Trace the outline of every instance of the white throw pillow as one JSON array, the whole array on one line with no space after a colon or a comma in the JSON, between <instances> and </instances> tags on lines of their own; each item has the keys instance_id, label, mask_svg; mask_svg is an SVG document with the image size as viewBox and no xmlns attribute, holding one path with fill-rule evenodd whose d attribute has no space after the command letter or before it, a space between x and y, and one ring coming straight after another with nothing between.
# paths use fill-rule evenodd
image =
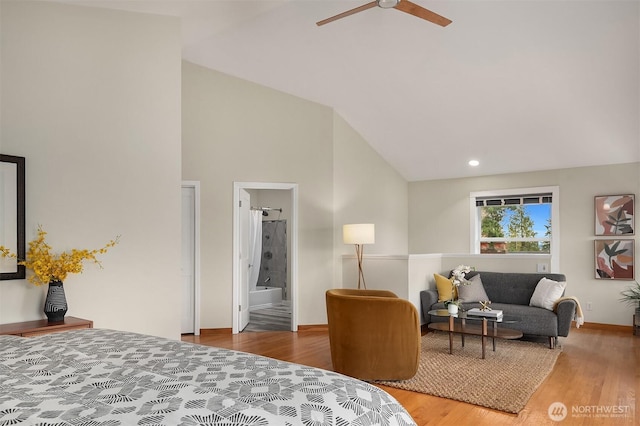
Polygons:
<instances>
[{"instance_id":1,"label":"white throw pillow","mask_svg":"<svg viewBox=\"0 0 640 426\"><path fill-rule=\"evenodd\" d=\"M566 282L559 282L543 277L538 283L534 292L530 300L530 306L545 308L545 309L552 310L556 301L562 296L566 286Z\"/></svg>"}]
</instances>

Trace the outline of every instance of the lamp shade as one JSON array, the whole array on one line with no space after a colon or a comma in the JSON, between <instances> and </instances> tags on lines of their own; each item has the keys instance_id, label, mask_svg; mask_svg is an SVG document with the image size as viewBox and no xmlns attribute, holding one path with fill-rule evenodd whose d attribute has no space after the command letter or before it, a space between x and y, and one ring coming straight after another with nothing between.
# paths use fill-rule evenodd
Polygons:
<instances>
[{"instance_id":1,"label":"lamp shade","mask_svg":"<svg viewBox=\"0 0 640 426\"><path fill-rule=\"evenodd\" d=\"M371 244L375 243L375 224L344 224L343 227L343 242L346 244Z\"/></svg>"}]
</instances>

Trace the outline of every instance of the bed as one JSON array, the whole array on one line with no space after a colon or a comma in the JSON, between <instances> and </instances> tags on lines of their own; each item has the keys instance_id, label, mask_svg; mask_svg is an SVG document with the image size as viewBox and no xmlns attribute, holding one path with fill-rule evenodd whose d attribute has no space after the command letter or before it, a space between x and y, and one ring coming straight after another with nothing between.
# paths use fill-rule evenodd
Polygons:
<instances>
[{"instance_id":1,"label":"bed","mask_svg":"<svg viewBox=\"0 0 640 426\"><path fill-rule=\"evenodd\" d=\"M313 426L336 425L415 425L413 419L395 399L383 390L364 382L329 371L236 351L199 345L127 332L99 329L84 329L29 338L13 336L0 336L0 425L22 424L115 426L120 425L306 425Z\"/></svg>"}]
</instances>

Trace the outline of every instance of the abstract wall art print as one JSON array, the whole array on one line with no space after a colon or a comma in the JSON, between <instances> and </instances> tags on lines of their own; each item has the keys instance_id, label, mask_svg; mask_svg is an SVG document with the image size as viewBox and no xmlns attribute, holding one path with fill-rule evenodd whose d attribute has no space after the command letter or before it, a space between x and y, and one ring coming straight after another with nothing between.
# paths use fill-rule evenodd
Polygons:
<instances>
[{"instance_id":1,"label":"abstract wall art print","mask_svg":"<svg viewBox=\"0 0 640 426\"><path fill-rule=\"evenodd\" d=\"M595 279L609 279L634 280L634 239L615 239L611 240L605 239L599 239L595 241Z\"/></svg>"},{"instance_id":2,"label":"abstract wall art print","mask_svg":"<svg viewBox=\"0 0 640 426\"><path fill-rule=\"evenodd\" d=\"M595 196L595 236L601 236L624 235L634 235L634 194L628 194L626 195L617 195Z\"/></svg>"}]
</instances>

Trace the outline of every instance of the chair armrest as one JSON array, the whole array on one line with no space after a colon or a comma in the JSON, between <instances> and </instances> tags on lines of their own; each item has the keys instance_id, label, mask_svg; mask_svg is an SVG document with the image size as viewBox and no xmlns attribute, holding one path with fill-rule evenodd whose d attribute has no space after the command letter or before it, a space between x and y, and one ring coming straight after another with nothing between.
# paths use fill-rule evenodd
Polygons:
<instances>
[{"instance_id":1,"label":"chair armrest","mask_svg":"<svg viewBox=\"0 0 640 426\"><path fill-rule=\"evenodd\" d=\"M431 308L438 300L438 294L436 290L424 290L420 292L421 305L422 319L425 324L431 322L430 317L427 313Z\"/></svg>"},{"instance_id":2,"label":"chair armrest","mask_svg":"<svg viewBox=\"0 0 640 426\"><path fill-rule=\"evenodd\" d=\"M571 327L571 323L575 316L577 303L573 300L564 300L559 302L556 309L558 324L558 336L567 337L569 333Z\"/></svg>"}]
</instances>

